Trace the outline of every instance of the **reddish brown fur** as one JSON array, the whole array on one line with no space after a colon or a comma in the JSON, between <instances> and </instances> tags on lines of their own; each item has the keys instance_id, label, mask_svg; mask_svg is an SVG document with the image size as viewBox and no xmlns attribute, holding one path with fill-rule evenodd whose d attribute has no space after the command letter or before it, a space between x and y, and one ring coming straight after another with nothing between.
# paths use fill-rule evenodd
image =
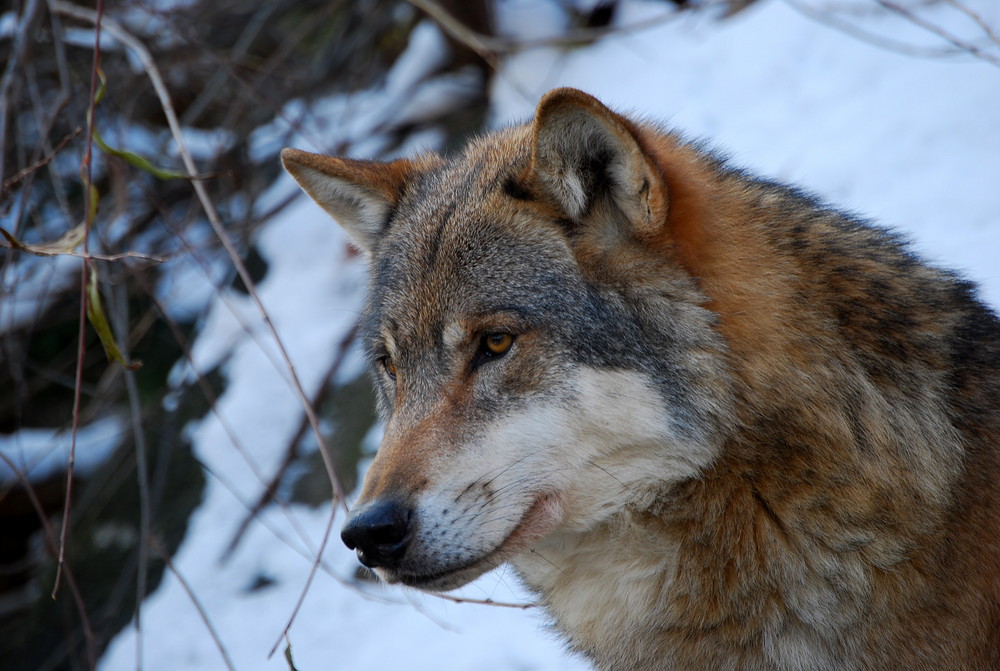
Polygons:
<instances>
[{"instance_id":1,"label":"reddish brown fur","mask_svg":"<svg viewBox=\"0 0 1000 671\"><path fill-rule=\"evenodd\" d=\"M874 532L891 536L865 558L876 568L864 568L872 582L850 607L857 611L857 626L865 628L866 669L952 668L983 669L1000 666L1000 514L996 367L978 369L989 381L970 380L955 408L976 408L976 424L959 418L967 448L946 491L924 493L919 475L906 475L906 461L868 465L839 409L846 381L830 369L852 363L841 342L830 338L825 316L804 311L798 292L808 285L822 302L824 291L857 303L857 310L874 309L865 284L887 275L881 259L851 259L858 266L858 286L824 280L824 267L803 267L802 260L779 252L761 232L766 224L753 189L720 178L695 151L648 131L639 138L664 172L670 191L670 215L658 244L678 257L707 295L732 353L731 363L739 381L742 432L704 478L686 485L668 504L672 512L699 511L694 518L679 515L671 534L692 541L683 544L674 610L676 622L699 623L745 645L756 639L769 619L784 617L778 575L790 557L802 552L784 526L802 520L829 529L831 544L841 531L840 521L870 525ZM942 312L917 313L913 329L944 343L954 338L957 319L967 307L955 305L959 315ZM921 351L931 371L918 371L917 378L935 393L950 364L942 352ZM873 434L888 421L892 407L861 418ZM704 652L687 631L670 645L690 647L695 658ZM795 430L774 426L767 418L797 413ZM911 275L888 277L894 289L909 295ZM825 510L835 500L840 512L831 520ZM797 443L793 451L773 449L775 444ZM914 276L934 273L919 265L911 269ZM982 344L992 350L994 367L997 343ZM900 402L906 391L889 391ZM868 333L851 334L864 342Z\"/></svg>"}]
</instances>

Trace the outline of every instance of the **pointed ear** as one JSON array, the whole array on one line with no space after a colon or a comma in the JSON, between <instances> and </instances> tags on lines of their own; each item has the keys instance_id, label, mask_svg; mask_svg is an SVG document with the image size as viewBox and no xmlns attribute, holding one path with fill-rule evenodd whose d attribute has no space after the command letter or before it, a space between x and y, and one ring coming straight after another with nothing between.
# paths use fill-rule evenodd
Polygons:
<instances>
[{"instance_id":1,"label":"pointed ear","mask_svg":"<svg viewBox=\"0 0 1000 671\"><path fill-rule=\"evenodd\" d=\"M633 123L613 112L592 96L575 89L561 88L550 91L539 101L533 125L531 179L575 221L584 221L600 198L609 198L631 225L631 233L640 238L649 238L657 233L666 221L668 206L667 184L661 170L643 148Z\"/></svg>"},{"instance_id":2,"label":"pointed ear","mask_svg":"<svg viewBox=\"0 0 1000 671\"><path fill-rule=\"evenodd\" d=\"M282 164L304 191L346 230L355 244L364 251L371 252L384 231L389 214L398 203L406 183L417 170L416 163L406 160L397 160L389 163L339 158L287 148L281 151Z\"/></svg>"}]
</instances>

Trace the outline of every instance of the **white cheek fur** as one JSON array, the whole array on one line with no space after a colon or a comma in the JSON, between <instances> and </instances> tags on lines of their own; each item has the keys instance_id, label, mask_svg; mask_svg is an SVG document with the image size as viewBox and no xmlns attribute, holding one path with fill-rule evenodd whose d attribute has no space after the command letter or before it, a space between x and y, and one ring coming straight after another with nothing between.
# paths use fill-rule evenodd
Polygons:
<instances>
[{"instance_id":1,"label":"white cheek fur","mask_svg":"<svg viewBox=\"0 0 1000 671\"><path fill-rule=\"evenodd\" d=\"M668 411L645 376L634 371L583 369L553 398L539 398L527 408L495 420L475 443L442 451L430 470L434 480L418 503L421 518L432 525L448 523L452 532L434 541L459 543L472 550L485 549L509 533L518 518L542 493L558 496L563 508L565 530L578 530L601 521L628 505L642 502L667 480L678 480L695 475L715 457L715 447L677 437ZM464 504L463 510L474 507L469 497L478 497L479 513L453 517L457 501Z\"/></svg>"}]
</instances>

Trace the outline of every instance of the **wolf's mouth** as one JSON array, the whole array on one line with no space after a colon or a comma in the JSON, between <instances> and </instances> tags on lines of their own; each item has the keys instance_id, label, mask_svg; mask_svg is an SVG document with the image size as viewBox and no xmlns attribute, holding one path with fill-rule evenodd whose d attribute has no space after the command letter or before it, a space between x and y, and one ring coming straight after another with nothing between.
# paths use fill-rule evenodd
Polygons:
<instances>
[{"instance_id":1,"label":"wolf's mouth","mask_svg":"<svg viewBox=\"0 0 1000 671\"><path fill-rule=\"evenodd\" d=\"M541 494L524 514L519 522L503 541L486 553L463 564L432 573L409 573L397 570L387 576L391 582L400 582L408 586L428 590L446 590L460 587L499 565L509 557L526 549L543 538L557 526L562 517L562 507L558 498L551 494Z\"/></svg>"}]
</instances>

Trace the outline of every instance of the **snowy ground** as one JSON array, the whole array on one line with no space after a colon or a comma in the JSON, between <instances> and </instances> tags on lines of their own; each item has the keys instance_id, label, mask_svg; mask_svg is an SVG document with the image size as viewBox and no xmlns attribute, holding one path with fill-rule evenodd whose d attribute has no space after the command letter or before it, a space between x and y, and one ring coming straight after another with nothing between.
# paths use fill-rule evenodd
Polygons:
<instances>
[{"instance_id":1,"label":"snowy ground","mask_svg":"<svg viewBox=\"0 0 1000 671\"><path fill-rule=\"evenodd\" d=\"M553 86L572 85L588 90L614 106L662 119L731 153L736 162L772 177L793 181L831 201L908 232L926 257L963 271L982 283L985 298L1000 306L1000 68L969 58L945 60L911 57L868 44L804 17L784 0L762 0L756 6L722 23L689 15L568 51L540 48L506 59L494 82L493 111L496 124L527 118L539 96ZM271 473L298 420L297 403L265 330L244 295L220 296L199 338L195 359L206 369L226 353L229 386L215 414L191 427L196 453L211 473L204 501L174 562L217 634L233 669L288 669L280 653L267 657L293 610L326 527L329 510L270 508L226 563L219 562L224 547L267 473ZM319 573L289 634L299 671L328 669L527 670L584 669L585 664L564 654L538 611L455 603L411 591L351 585L356 560L334 537L323 555L329 572ZM303 198L261 231L259 246L271 265L260 292L308 390L315 388L358 309L364 269L344 253L344 237L319 209ZM117 637L100 664L104 671L135 669L162 670L225 668L224 656L181 582L169 575L142 609L142 635L130 628ZM552 28L559 16L542 2L500 2L504 29L524 35ZM503 570L464 590L470 598L520 602L530 600ZM633 24L664 13L668 2L626 2L618 24ZM439 42L430 26L421 31L403 68L433 58ZM926 32L866 18L862 23L896 39L932 43ZM974 4L994 26L1000 25L1000 4L985 0ZM394 96L418 79L412 72L396 72ZM970 31L970 22L945 11L939 20ZM353 101L375 115L383 102L367 99ZM275 186L276 198L294 187L287 179ZM234 450L228 431L234 432L242 449ZM262 577L270 586L251 589Z\"/></svg>"}]
</instances>

